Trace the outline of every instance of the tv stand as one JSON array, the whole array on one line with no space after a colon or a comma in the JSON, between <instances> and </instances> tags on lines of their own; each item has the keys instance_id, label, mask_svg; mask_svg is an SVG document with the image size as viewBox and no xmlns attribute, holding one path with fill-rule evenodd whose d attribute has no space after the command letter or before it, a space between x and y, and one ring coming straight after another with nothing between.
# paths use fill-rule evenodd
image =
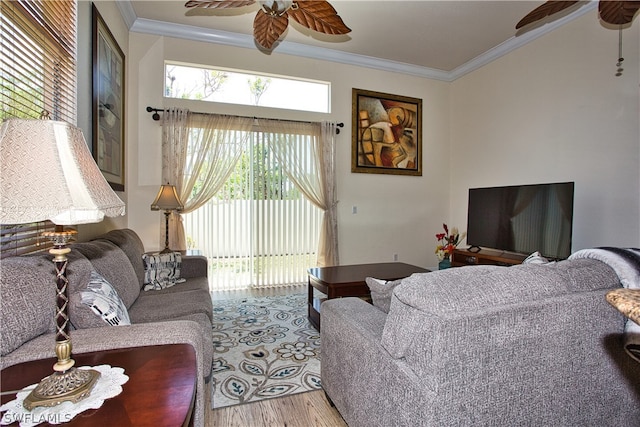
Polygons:
<instances>
[{"instance_id":1,"label":"tv stand","mask_svg":"<svg viewBox=\"0 0 640 427\"><path fill-rule=\"evenodd\" d=\"M453 256L451 262L452 267L457 267L473 265L488 265L511 266L521 264L527 256L526 255L491 249L485 249L477 250L476 247L472 247L465 249L454 249Z\"/></svg>"}]
</instances>

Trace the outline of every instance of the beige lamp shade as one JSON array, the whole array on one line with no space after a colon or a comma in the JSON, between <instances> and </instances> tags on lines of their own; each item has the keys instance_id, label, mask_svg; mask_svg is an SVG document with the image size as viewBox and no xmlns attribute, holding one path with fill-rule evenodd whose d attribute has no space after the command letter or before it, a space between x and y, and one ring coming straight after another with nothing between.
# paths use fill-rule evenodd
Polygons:
<instances>
[{"instance_id":1,"label":"beige lamp shade","mask_svg":"<svg viewBox=\"0 0 640 427\"><path fill-rule=\"evenodd\" d=\"M176 189L174 185L165 184L167 185L162 185L155 199L151 205L151 210L168 210L166 211L175 210L183 210L184 206L178 197Z\"/></svg>"},{"instance_id":2,"label":"beige lamp shade","mask_svg":"<svg viewBox=\"0 0 640 427\"><path fill-rule=\"evenodd\" d=\"M70 225L101 222L105 216L113 217L124 215L125 205L108 184L90 153L81 130L65 122L29 119L9 119L4 121L0 130L0 224L18 224L48 220L58 225Z\"/></svg>"}]
</instances>

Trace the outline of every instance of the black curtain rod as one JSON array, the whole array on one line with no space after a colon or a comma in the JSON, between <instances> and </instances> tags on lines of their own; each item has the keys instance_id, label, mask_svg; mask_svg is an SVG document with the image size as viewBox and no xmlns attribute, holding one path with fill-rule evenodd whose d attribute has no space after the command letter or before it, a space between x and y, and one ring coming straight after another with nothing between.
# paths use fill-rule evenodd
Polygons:
<instances>
[{"instance_id":1,"label":"black curtain rod","mask_svg":"<svg viewBox=\"0 0 640 427\"><path fill-rule=\"evenodd\" d=\"M154 108L147 105L146 110L148 112L153 112L152 119L155 121L160 121L160 115L158 114L168 111L164 109ZM336 123L336 134L340 134L340 128L344 127L344 123L340 122L341 123ZM281 119L266 119L269 120L276 120L293 122L304 123L309 123L309 122ZM206 115L211 113L196 112L192 112L192 114ZM255 119L260 119L262 118L256 117L252 117Z\"/></svg>"}]
</instances>

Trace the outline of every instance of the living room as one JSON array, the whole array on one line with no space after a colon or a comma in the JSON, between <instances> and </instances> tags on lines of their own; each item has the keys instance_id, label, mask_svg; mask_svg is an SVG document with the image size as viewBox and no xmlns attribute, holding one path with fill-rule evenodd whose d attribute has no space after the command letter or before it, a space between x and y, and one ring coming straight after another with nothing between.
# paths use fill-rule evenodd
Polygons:
<instances>
[{"instance_id":1,"label":"living room","mask_svg":"<svg viewBox=\"0 0 640 427\"><path fill-rule=\"evenodd\" d=\"M640 243L640 107L638 85L640 81L640 32L637 24L624 30L624 74L615 76L619 32L602 27L594 10L533 41L469 73L448 81L323 60L313 60L274 52L268 56L255 50L131 30L114 0L93 2L126 55L125 190L117 193L127 205L126 217L104 219L100 224L79 226L80 240L87 240L111 229L128 228L136 231L149 251L164 247L160 234L165 216L149 209L161 183L161 127L144 108L180 106L203 112L314 121L333 120L346 124L336 139L337 154L338 212L340 264L377 263L397 260L432 270L437 269L434 234L441 232L442 222L464 229L466 225L468 188L570 181L575 182L573 251L599 246L638 247ZM165 60L208 65L331 82L331 114L323 114L242 106L189 101L163 98ZM351 173L352 88L416 97L423 100L423 170L422 177ZM78 92L78 124L87 136L91 134L91 1L80 1L79 5Z\"/></svg>"},{"instance_id":2,"label":"living room","mask_svg":"<svg viewBox=\"0 0 640 427\"><path fill-rule=\"evenodd\" d=\"M435 267L434 237L443 222L465 229L468 187L572 181L576 183L573 240L573 250L604 245L637 246L640 239L640 132L638 124L638 66L639 34L637 25L624 30L624 74L614 77L619 33L602 27L594 10L472 72L449 82L281 54L277 50L268 56L255 50L129 31L115 2L99 1L96 6L126 55L126 187L120 195L127 204L127 216L83 231L87 238L108 228L128 227L136 230L150 250L163 247L159 231L164 217L148 209L161 181L160 154L161 127L145 111L146 106L184 106L196 111L254 116L265 116L257 107L163 99L163 60L168 60L314 79L332 82L330 115L272 109L269 117L305 120L333 120L346 123L336 142L337 160L339 250L341 264L392 261L395 253L400 261L429 268ZM423 98L423 175L419 177L351 173L351 88ZM90 90L90 54L89 37L91 14L91 2L79 2L79 126L90 135Z\"/></svg>"}]
</instances>

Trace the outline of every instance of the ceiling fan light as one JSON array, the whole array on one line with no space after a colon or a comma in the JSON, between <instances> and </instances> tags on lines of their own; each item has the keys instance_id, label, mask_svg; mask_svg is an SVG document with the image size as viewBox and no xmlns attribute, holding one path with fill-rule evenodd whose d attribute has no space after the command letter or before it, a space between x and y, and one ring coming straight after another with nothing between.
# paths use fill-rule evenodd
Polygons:
<instances>
[{"instance_id":1,"label":"ceiling fan light","mask_svg":"<svg viewBox=\"0 0 640 427\"><path fill-rule=\"evenodd\" d=\"M285 0L283 1L270 0L262 1L262 0L258 2L262 5L262 9L266 12L264 13L280 16L282 15L294 5L294 1L290 0L290 1Z\"/></svg>"}]
</instances>

